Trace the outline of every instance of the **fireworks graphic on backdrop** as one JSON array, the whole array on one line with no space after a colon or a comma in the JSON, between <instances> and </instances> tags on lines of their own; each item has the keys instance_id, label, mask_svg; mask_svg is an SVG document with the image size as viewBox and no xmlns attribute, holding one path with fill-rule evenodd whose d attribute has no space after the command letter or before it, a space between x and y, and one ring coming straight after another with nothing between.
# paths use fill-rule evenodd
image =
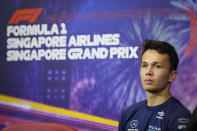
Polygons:
<instances>
[{"instance_id":1,"label":"fireworks graphic on backdrop","mask_svg":"<svg viewBox=\"0 0 197 131\"><path fill-rule=\"evenodd\" d=\"M195 49L191 56L188 57L184 59L179 69L179 74L174 85L176 84L176 87L177 88L173 88L173 91L176 97L191 111L195 110L194 109L197 105L197 91L195 88L197 85L196 81L197 77L197 70L195 66L197 62L196 58L197 52ZM174 7L180 8L184 10L186 9L185 7L192 9L195 13L196 15L197 13L197 1L195 0L185 0L180 2L172 0L171 3ZM189 22L189 19L186 19L182 17L178 17L174 20L178 20L187 23L185 22ZM189 26L188 26L181 30L183 30L187 31L187 34L189 34ZM183 40L184 42L184 39Z\"/></svg>"},{"instance_id":2,"label":"fireworks graphic on backdrop","mask_svg":"<svg viewBox=\"0 0 197 131\"><path fill-rule=\"evenodd\" d=\"M131 105L146 98L145 93L142 89L139 74L140 58L136 59L130 59L120 60L116 59L112 60L101 60L77 62L71 62L71 67L70 104L70 109L107 118L117 120L123 110L130 105ZM140 46L144 39L151 39L167 41L175 46L180 56L184 53L184 49L188 44L190 31L189 24L190 22L186 15L180 16L167 16L152 17L150 16L138 18L132 18L124 21L120 27L114 27L121 35L121 46L134 46L132 45ZM195 80L197 72L195 67L188 67L188 64L194 66L196 61L194 56L196 53L194 51L192 59L184 58L180 58L180 63L179 74L172 86L172 90L175 96L179 99L191 110L194 108L197 99L197 95L194 89L196 86ZM70 7L62 8L62 5L69 5L69 3L49 2L45 0L44 4L50 4L46 10L51 12L43 12L46 13L60 13L66 14ZM185 7L189 7L197 13L197 2L193 0L178 1L172 0L171 5L179 9L185 9ZM72 11L77 12L78 9L85 10L86 4L94 4L92 3L83 3L79 2L77 5L72 7ZM83 8L76 8L79 4L83 5ZM105 25L105 21L99 23ZM99 8L103 8L101 4ZM53 8L55 4L55 8Z\"/></svg>"},{"instance_id":3,"label":"fireworks graphic on backdrop","mask_svg":"<svg viewBox=\"0 0 197 131\"><path fill-rule=\"evenodd\" d=\"M75 83L71 85L71 102L70 108L74 110L79 110L86 113L92 114L96 114L103 117L118 120L118 117L123 110L130 105L142 100L145 99L145 94L141 86L140 78L139 73L140 61L140 57L136 60L120 60L116 59L112 60L95 61L83 64L84 63L79 63L82 65L79 70L79 68L73 68L72 70L73 74L71 83ZM135 45L140 46L144 39L150 39L166 41L175 46L180 56L184 53L183 47L186 47L189 39L188 40L189 28L183 29L181 28L185 27L189 27L189 23L188 19L182 16L186 21L177 21L176 17L169 16L161 17L151 17L147 16L142 18L133 18L121 24L122 26L116 29L120 32L122 40L120 44L122 46L131 46ZM72 67L77 67L75 62ZM180 64L185 60L181 59Z\"/></svg>"},{"instance_id":4,"label":"fireworks graphic on backdrop","mask_svg":"<svg viewBox=\"0 0 197 131\"><path fill-rule=\"evenodd\" d=\"M118 120L121 113L128 106L145 99L145 93L142 88L141 85L139 73L140 67L140 58L136 59L123 59L84 61L71 61L70 72L71 72L70 97L70 103L69 107L70 109L111 119ZM183 15L173 16L162 16L152 17L147 15L147 17L133 18L121 21L120 27L113 26L113 21L110 25L114 28L121 34L121 39L120 46L140 46L144 39L151 39L167 41L175 46L180 56L182 56L189 40L190 28L190 22L188 17ZM192 55L188 57L180 57L180 64L177 79L173 82L172 89L173 94L187 107L192 111L196 105L197 101L197 91L195 88L197 85L196 81L197 77L197 70L195 66L197 62L195 58L197 51L194 51ZM39 88L43 87L42 81L44 69L46 63L32 62L33 63L24 65L26 69L20 68L16 68L21 65L14 64L15 68L11 66L10 72L15 72L15 75L11 78L13 83L17 83L17 80L13 79L19 77L24 78L25 84L23 85L24 81L20 81L18 86L24 86L22 90L24 95L32 100L42 100L42 95L38 91ZM28 2L31 6L35 4L35 6L48 5L44 11L44 15L61 13L66 14L72 12L78 12L81 8L82 12L86 12L85 3L78 2L73 5L74 1L49 2L45 0L39 4L32 2ZM179 9L185 10L185 7L191 8L197 15L197 0L171 0L171 5ZM105 20L97 21L101 25L106 25ZM23 0L21 4L16 4L20 9L19 5L27 3ZM88 7L89 7L95 4L94 2L90 2ZM101 11L102 9L102 4L98 4ZM89 32L90 28L82 31ZM85 23L83 20L78 23ZM31 92L29 92L29 88L32 88ZM13 87L14 92L17 88ZM74 27L72 30L76 30ZM74 6L69 6L71 4Z\"/></svg>"}]
</instances>

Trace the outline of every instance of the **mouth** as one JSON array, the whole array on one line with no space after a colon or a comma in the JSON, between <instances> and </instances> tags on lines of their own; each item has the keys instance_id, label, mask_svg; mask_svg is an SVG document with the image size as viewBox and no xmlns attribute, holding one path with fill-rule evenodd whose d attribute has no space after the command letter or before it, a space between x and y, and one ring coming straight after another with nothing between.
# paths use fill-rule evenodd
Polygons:
<instances>
[{"instance_id":1,"label":"mouth","mask_svg":"<svg viewBox=\"0 0 197 131\"><path fill-rule=\"evenodd\" d=\"M154 81L150 79L146 79L144 80L145 84L152 84L153 82Z\"/></svg>"}]
</instances>

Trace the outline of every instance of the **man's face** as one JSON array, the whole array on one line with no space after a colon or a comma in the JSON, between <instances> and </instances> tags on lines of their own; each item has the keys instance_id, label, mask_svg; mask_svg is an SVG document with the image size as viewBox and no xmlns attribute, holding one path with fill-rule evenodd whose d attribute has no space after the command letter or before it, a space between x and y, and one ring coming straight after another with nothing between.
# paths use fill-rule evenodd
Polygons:
<instances>
[{"instance_id":1,"label":"man's face","mask_svg":"<svg viewBox=\"0 0 197 131\"><path fill-rule=\"evenodd\" d=\"M168 86L169 86L169 82L172 82L176 76L176 71L171 71L170 73L170 67L169 58L167 54L161 54L159 53L155 50L148 50L143 54L141 64L141 69L140 73L142 85L145 91L152 92L150 93L155 93L159 92Z\"/></svg>"}]
</instances>

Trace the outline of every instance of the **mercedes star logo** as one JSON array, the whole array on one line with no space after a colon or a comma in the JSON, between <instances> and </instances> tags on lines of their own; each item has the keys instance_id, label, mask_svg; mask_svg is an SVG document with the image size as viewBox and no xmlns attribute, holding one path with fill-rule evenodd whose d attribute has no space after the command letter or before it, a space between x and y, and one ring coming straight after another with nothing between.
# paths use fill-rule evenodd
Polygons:
<instances>
[{"instance_id":1,"label":"mercedes star logo","mask_svg":"<svg viewBox=\"0 0 197 131\"><path fill-rule=\"evenodd\" d=\"M136 120L132 120L130 124L131 128L136 128L138 125L138 121Z\"/></svg>"}]
</instances>

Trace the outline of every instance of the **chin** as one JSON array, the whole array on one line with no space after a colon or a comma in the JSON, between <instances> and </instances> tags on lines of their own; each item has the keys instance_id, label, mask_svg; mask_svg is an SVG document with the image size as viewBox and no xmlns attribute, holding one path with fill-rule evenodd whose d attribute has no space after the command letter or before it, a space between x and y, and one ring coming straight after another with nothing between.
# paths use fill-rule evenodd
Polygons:
<instances>
[{"instance_id":1,"label":"chin","mask_svg":"<svg viewBox=\"0 0 197 131\"><path fill-rule=\"evenodd\" d=\"M156 90L146 90L146 92L153 93L158 93L160 91Z\"/></svg>"},{"instance_id":2,"label":"chin","mask_svg":"<svg viewBox=\"0 0 197 131\"><path fill-rule=\"evenodd\" d=\"M143 85L143 89L146 91L147 91L151 90L149 91L154 90L156 89L150 85L151 86L146 86L148 85L144 86Z\"/></svg>"},{"instance_id":3,"label":"chin","mask_svg":"<svg viewBox=\"0 0 197 131\"><path fill-rule=\"evenodd\" d=\"M162 89L155 89L148 88L144 89L146 92L153 93L157 93L162 91L164 89L160 88Z\"/></svg>"}]
</instances>

